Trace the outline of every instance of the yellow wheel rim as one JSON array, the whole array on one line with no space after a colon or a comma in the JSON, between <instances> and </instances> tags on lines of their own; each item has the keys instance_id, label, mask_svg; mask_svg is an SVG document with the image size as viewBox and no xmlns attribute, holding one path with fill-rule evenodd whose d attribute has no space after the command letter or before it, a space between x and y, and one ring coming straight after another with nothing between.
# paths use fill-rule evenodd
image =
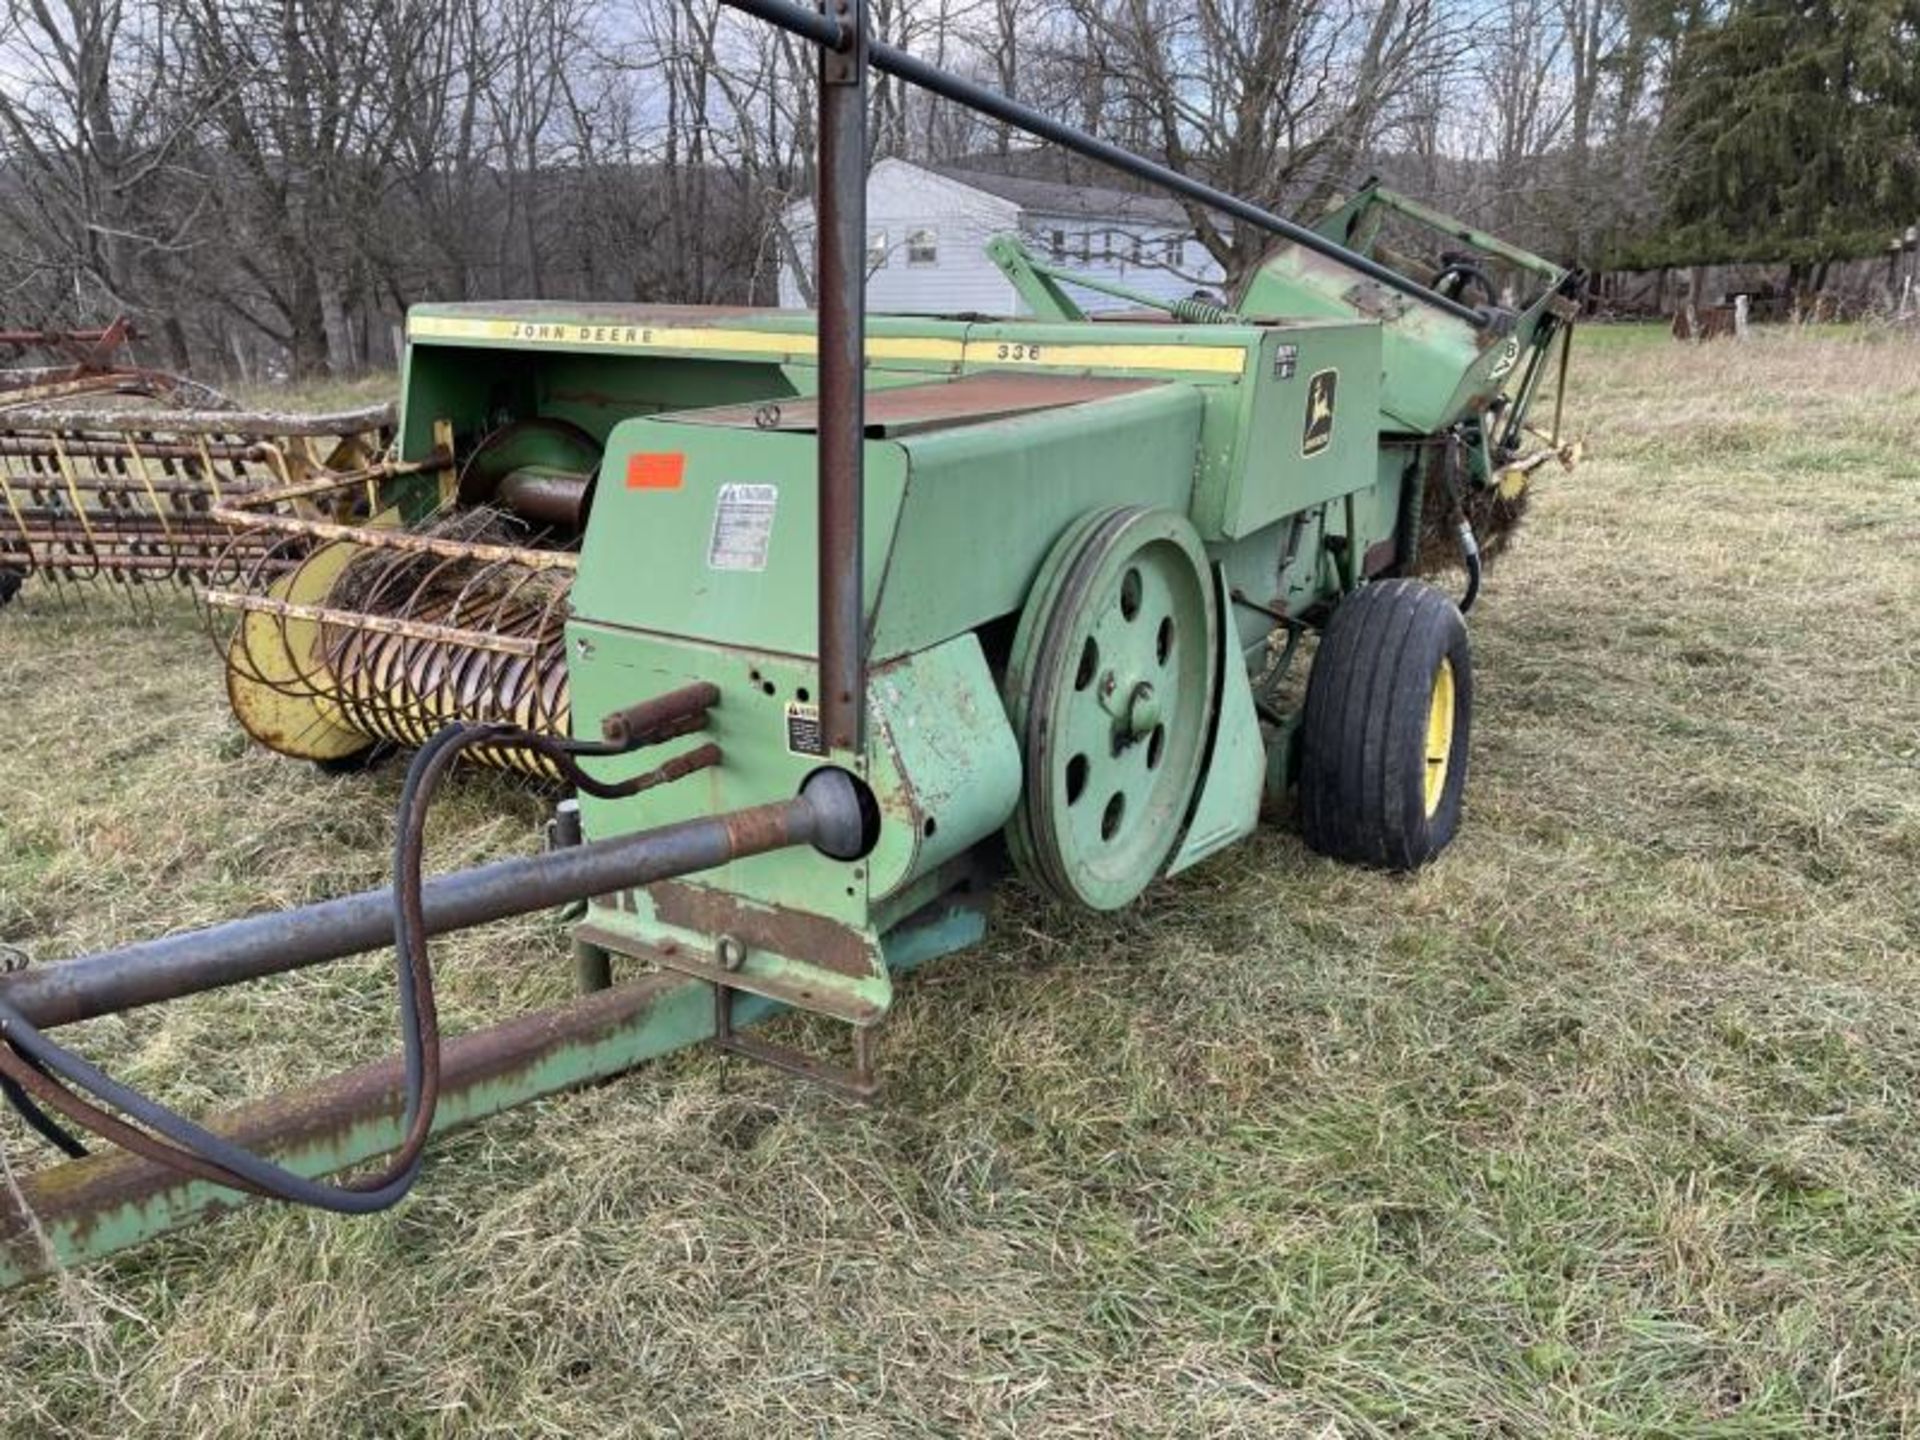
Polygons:
<instances>
[{"instance_id":1,"label":"yellow wheel rim","mask_svg":"<svg viewBox=\"0 0 1920 1440\"><path fill-rule=\"evenodd\" d=\"M1430 818L1437 812L1445 793L1449 774L1455 715L1455 681L1450 659L1443 657L1435 671L1430 699L1425 746L1424 802L1426 815Z\"/></svg>"}]
</instances>

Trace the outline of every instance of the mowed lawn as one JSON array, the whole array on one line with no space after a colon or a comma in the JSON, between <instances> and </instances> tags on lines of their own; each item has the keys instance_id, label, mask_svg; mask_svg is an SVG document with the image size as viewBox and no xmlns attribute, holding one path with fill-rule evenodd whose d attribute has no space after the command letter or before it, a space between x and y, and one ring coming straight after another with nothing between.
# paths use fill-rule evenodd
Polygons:
<instances>
[{"instance_id":1,"label":"mowed lawn","mask_svg":"<svg viewBox=\"0 0 1920 1440\"><path fill-rule=\"evenodd\" d=\"M1920 1427L1920 339L1862 331L1782 333L1691 349L1648 331L1582 331L1569 418L1592 452L1577 474L1545 473L1528 525L1474 614L1478 696L1466 830L1442 861L1411 879L1346 870L1307 853L1285 823L1101 920L1007 892L988 944L911 978L882 1039L886 1100L864 1111L742 1063L696 1052L438 1143L414 1200L372 1221L262 1207L0 1300L0 1430L9 1435L1474 1435L1894 1433ZM42 591L0 615L0 938L47 964L88 948L382 881L398 772L335 780L249 749L225 713L218 658L184 605L144 620L112 596L66 612ZM382 957L80 1028L71 1037L122 1076L196 1110L318 1077L394 1045L389 962ZM437 944L447 1024L458 1029L566 996L571 977L560 927L542 917ZM544 804L501 780L469 776L436 815L433 863L467 863L536 846ZM47 1160L9 1115L0 1148L16 1172ZM788 1019L784 1037L825 1045L830 1028Z\"/></svg>"}]
</instances>

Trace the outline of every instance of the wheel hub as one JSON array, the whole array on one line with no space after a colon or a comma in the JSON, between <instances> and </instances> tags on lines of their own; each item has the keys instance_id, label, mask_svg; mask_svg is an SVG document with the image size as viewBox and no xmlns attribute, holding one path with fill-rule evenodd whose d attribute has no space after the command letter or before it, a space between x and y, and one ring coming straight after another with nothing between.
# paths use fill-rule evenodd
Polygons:
<instances>
[{"instance_id":1,"label":"wheel hub","mask_svg":"<svg viewBox=\"0 0 1920 1440\"><path fill-rule=\"evenodd\" d=\"M1450 661L1443 657L1435 671L1429 705L1425 750L1424 803L1426 816L1432 817L1437 811L1445 794L1452 752L1456 700L1453 669Z\"/></svg>"},{"instance_id":2,"label":"wheel hub","mask_svg":"<svg viewBox=\"0 0 1920 1440\"><path fill-rule=\"evenodd\" d=\"M1023 615L1008 679L1010 709L1023 739L1026 775L1010 838L1017 866L1062 899L1103 910L1132 901L1163 868L1179 837L1199 781L1211 713L1216 643L1213 596L1205 555L1189 522L1172 512L1122 508L1089 517L1067 531L1044 567Z\"/></svg>"}]
</instances>

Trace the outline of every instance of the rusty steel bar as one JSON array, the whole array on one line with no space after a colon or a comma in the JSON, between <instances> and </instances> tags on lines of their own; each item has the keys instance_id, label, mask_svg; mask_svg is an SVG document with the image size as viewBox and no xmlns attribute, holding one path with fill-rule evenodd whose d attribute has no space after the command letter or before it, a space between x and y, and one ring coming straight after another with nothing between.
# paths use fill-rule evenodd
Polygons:
<instances>
[{"instance_id":1,"label":"rusty steel bar","mask_svg":"<svg viewBox=\"0 0 1920 1440\"><path fill-rule=\"evenodd\" d=\"M170 577L209 578L232 573L234 558L228 553L178 553L158 554L112 547L98 553L83 550L37 551L29 553L9 548L6 540L0 537L0 560L25 568L31 573L63 573L66 578L89 578L94 571L149 571ZM260 575L278 575L298 562L280 557L262 557L256 562L248 558Z\"/></svg>"},{"instance_id":2,"label":"rusty steel bar","mask_svg":"<svg viewBox=\"0 0 1920 1440\"><path fill-rule=\"evenodd\" d=\"M126 459L130 453L124 440L82 438L65 441L69 454L88 458L118 460ZM210 443L205 449L216 459L260 462L267 459L271 446L261 441ZM47 440L0 433L0 455L34 458L39 457L51 458L53 452ZM154 459L194 460L202 457L202 447L173 442L139 439L143 454Z\"/></svg>"},{"instance_id":3,"label":"rusty steel bar","mask_svg":"<svg viewBox=\"0 0 1920 1440\"><path fill-rule=\"evenodd\" d=\"M700 717L720 700L720 690L711 682L697 682L604 716L600 724L603 740L616 745L633 746L655 742L663 729L691 717Z\"/></svg>"},{"instance_id":4,"label":"rusty steel bar","mask_svg":"<svg viewBox=\"0 0 1920 1440\"><path fill-rule=\"evenodd\" d=\"M210 589L200 593L203 603L218 608L249 611L443 644L453 644L510 655L532 657L540 648L536 639L389 617L325 606L283 601L264 595Z\"/></svg>"},{"instance_id":5,"label":"rusty steel bar","mask_svg":"<svg viewBox=\"0 0 1920 1440\"><path fill-rule=\"evenodd\" d=\"M260 514L218 505L208 512L211 519L238 529L333 541L347 541L373 549L383 549L449 558L510 562L531 569L577 570L579 563L578 553L448 539L406 531L350 525L286 516Z\"/></svg>"},{"instance_id":6,"label":"rusty steel bar","mask_svg":"<svg viewBox=\"0 0 1920 1440\"><path fill-rule=\"evenodd\" d=\"M327 475L321 478L242 493L228 499L230 508L249 510L362 485L372 484L450 468L452 458L442 455L415 462L391 462ZM253 458L264 458L270 447L260 446L261 455Z\"/></svg>"},{"instance_id":7,"label":"rusty steel bar","mask_svg":"<svg viewBox=\"0 0 1920 1440\"><path fill-rule=\"evenodd\" d=\"M223 409L177 409L108 410L83 408L9 411L0 424L5 431L73 431L96 435L155 431L208 436L340 437L376 433L393 427L398 411L390 402L355 410L317 413L227 410ZM0 401L9 398L9 392L0 389Z\"/></svg>"},{"instance_id":8,"label":"rusty steel bar","mask_svg":"<svg viewBox=\"0 0 1920 1440\"><path fill-rule=\"evenodd\" d=\"M656 882L765 852L808 843L837 853L858 851L864 826L853 782L843 771L818 770L792 799L430 878L421 889L424 935L432 936ZM392 889L384 887L282 912L259 915L0 977L0 996L37 1027L50 1028L356 955L391 943L394 923Z\"/></svg>"},{"instance_id":9,"label":"rusty steel bar","mask_svg":"<svg viewBox=\"0 0 1920 1440\"><path fill-rule=\"evenodd\" d=\"M660 1055L712 1037L714 1008L708 983L674 974L652 974L449 1040L443 1046L434 1133L443 1133L551 1094L611 1078ZM237 1194L126 1153L111 1151L20 1177L17 1190L24 1214L7 1187L0 1187L0 1289L48 1272L53 1266L89 1261L235 1205ZM270 1152L279 1164L311 1176L352 1168L397 1146L404 1103L404 1073L397 1057L338 1074L299 1094L273 1096L217 1118L209 1127L246 1148ZM742 993L734 1006L734 1022L748 1025L782 1008L775 1002Z\"/></svg>"},{"instance_id":10,"label":"rusty steel bar","mask_svg":"<svg viewBox=\"0 0 1920 1440\"><path fill-rule=\"evenodd\" d=\"M89 517L110 527L103 542L110 548L116 543L129 544L148 541L163 542L170 539L224 545L234 540L230 532L193 514L175 514L170 525L155 517L124 511L107 511ZM42 507L20 506L20 517L31 539L55 543L81 540L86 535L70 511ZM253 548L271 548L263 544Z\"/></svg>"},{"instance_id":11,"label":"rusty steel bar","mask_svg":"<svg viewBox=\"0 0 1920 1440\"><path fill-rule=\"evenodd\" d=\"M868 69L866 0L828 0L828 8L846 43L836 48L820 48L816 263L818 300L818 505L819 681L821 723L828 752L857 753L862 747L865 701L863 549L864 345L866 237L866 110Z\"/></svg>"}]
</instances>

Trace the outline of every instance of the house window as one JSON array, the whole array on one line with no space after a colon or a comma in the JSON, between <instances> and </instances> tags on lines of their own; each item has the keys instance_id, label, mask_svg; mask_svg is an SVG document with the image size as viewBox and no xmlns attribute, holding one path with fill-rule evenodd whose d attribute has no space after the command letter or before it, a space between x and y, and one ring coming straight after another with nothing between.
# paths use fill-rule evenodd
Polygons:
<instances>
[{"instance_id":1,"label":"house window","mask_svg":"<svg viewBox=\"0 0 1920 1440\"><path fill-rule=\"evenodd\" d=\"M889 247L888 234L885 229L870 231L868 242L867 267L870 272L886 267Z\"/></svg>"},{"instance_id":2,"label":"house window","mask_svg":"<svg viewBox=\"0 0 1920 1440\"><path fill-rule=\"evenodd\" d=\"M1067 249L1065 232L1061 229L1055 228L1050 231L1050 250L1051 258L1058 263L1066 259Z\"/></svg>"},{"instance_id":3,"label":"house window","mask_svg":"<svg viewBox=\"0 0 1920 1440\"><path fill-rule=\"evenodd\" d=\"M1183 240L1177 237L1169 237L1165 245L1165 260L1168 265L1176 267L1184 266L1185 261L1184 244Z\"/></svg>"},{"instance_id":4,"label":"house window","mask_svg":"<svg viewBox=\"0 0 1920 1440\"><path fill-rule=\"evenodd\" d=\"M938 264L938 242L937 231L929 226L910 231L907 240L907 261L910 266L931 266Z\"/></svg>"},{"instance_id":5,"label":"house window","mask_svg":"<svg viewBox=\"0 0 1920 1440\"><path fill-rule=\"evenodd\" d=\"M1077 235L1076 240L1077 260L1083 265L1090 263L1091 257L1091 237L1090 232L1082 231Z\"/></svg>"},{"instance_id":6,"label":"house window","mask_svg":"<svg viewBox=\"0 0 1920 1440\"><path fill-rule=\"evenodd\" d=\"M1135 233L1131 238L1131 260L1133 265L1140 266L1145 263L1145 245L1144 238Z\"/></svg>"},{"instance_id":7,"label":"house window","mask_svg":"<svg viewBox=\"0 0 1920 1440\"><path fill-rule=\"evenodd\" d=\"M1103 263L1110 266L1115 262L1115 239L1114 234L1110 229L1103 232L1101 256Z\"/></svg>"}]
</instances>

